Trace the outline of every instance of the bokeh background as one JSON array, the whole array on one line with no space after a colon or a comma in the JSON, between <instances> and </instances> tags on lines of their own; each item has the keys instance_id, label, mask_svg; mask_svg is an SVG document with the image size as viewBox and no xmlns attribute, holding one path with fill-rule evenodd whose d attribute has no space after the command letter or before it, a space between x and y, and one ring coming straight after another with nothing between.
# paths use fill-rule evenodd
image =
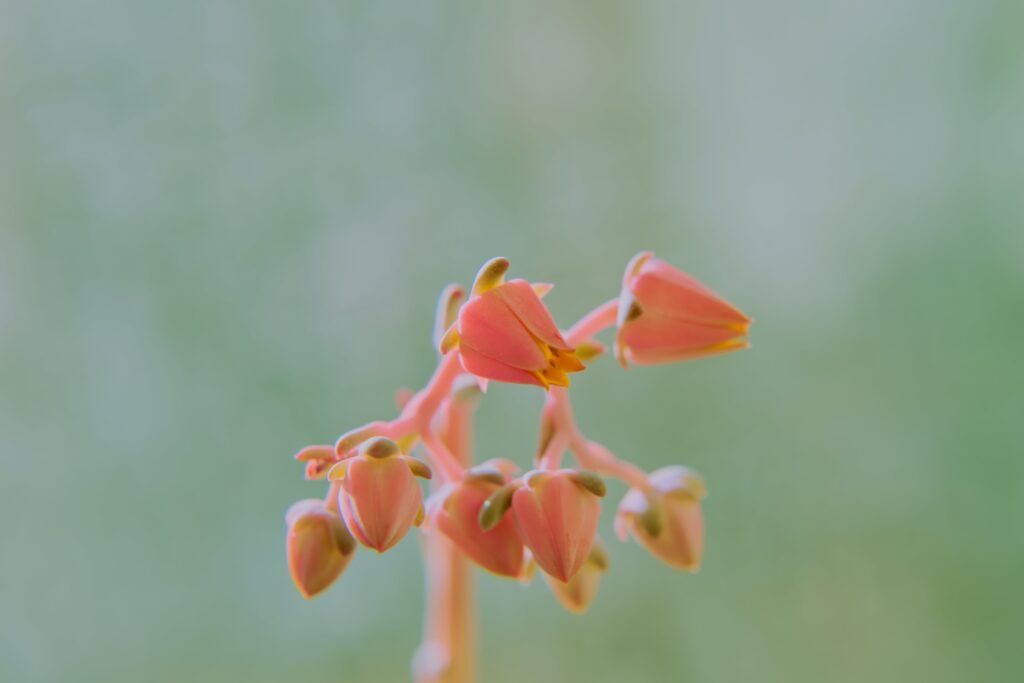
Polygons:
<instances>
[{"instance_id":1,"label":"bokeh background","mask_svg":"<svg viewBox=\"0 0 1024 683\"><path fill-rule=\"evenodd\" d=\"M529 589L481 576L483 681L943 682L1020 680L1024 601L1024 362L1024 12L1019 2L919 0L634 3L150 2L102 0L62 3L7 0L0 13L0 681L385 682L405 680L421 622L422 578L415 540L381 557L362 552L338 585L313 603L299 599L283 565L283 511L295 499L322 494L289 458L295 450L391 412L393 390L425 381L435 361L429 338L435 295L447 281L467 281L486 257L506 255L518 275L558 283L548 302L563 326L616 292L625 261L648 248L710 284L756 317L752 351L688 364L623 372L607 358L573 382L581 425L594 437L650 468L681 461L709 480L707 558L698 576L674 573L633 544L611 543L613 568L588 616L563 614L542 583ZM533 453L538 390L495 386L481 410L481 454L526 459Z\"/></svg>"}]
</instances>

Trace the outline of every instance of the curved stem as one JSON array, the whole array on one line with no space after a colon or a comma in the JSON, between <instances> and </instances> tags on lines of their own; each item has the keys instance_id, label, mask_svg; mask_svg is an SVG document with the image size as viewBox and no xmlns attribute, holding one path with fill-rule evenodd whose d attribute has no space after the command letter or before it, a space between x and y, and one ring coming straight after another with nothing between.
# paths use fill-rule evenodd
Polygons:
<instances>
[{"instance_id":1,"label":"curved stem","mask_svg":"<svg viewBox=\"0 0 1024 683\"><path fill-rule=\"evenodd\" d=\"M445 443L429 430L421 435L423 445L431 459L433 465L439 469L445 482L452 482L461 480L464 474L463 466Z\"/></svg>"},{"instance_id":2,"label":"curved stem","mask_svg":"<svg viewBox=\"0 0 1024 683\"><path fill-rule=\"evenodd\" d=\"M607 301L600 305L587 314L571 327L566 334L567 343L574 346L591 337L603 330L616 324L618 308L618 298Z\"/></svg>"},{"instance_id":3,"label":"curved stem","mask_svg":"<svg viewBox=\"0 0 1024 683\"><path fill-rule=\"evenodd\" d=\"M568 444L568 440L564 431L556 431L542 454L538 460L538 464L541 469L551 470L558 469L561 463L561 459Z\"/></svg>"},{"instance_id":4,"label":"curved stem","mask_svg":"<svg viewBox=\"0 0 1024 683\"><path fill-rule=\"evenodd\" d=\"M418 392L408 401L399 418L393 422L407 422L414 430L425 431L444 401L449 396L454 381L463 371L457 353L449 353L442 357L433 375L426 386Z\"/></svg>"},{"instance_id":5,"label":"curved stem","mask_svg":"<svg viewBox=\"0 0 1024 683\"><path fill-rule=\"evenodd\" d=\"M631 486L646 490L649 486L646 473L640 468L626 461L618 459L605 447L586 438L577 426L567 391L561 387L552 387L550 395L555 407L554 414L557 429L564 434L568 441L569 448L573 451L582 467L620 479Z\"/></svg>"},{"instance_id":6,"label":"curved stem","mask_svg":"<svg viewBox=\"0 0 1024 683\"><path fill-rule=\"evenodd\" d=\"M329 510L336 513L339 511L338 502L338 497L341 486L341 481L332 481L328 487L328 491L325 497L325 507Z\"/></svg>"}]
</instances>

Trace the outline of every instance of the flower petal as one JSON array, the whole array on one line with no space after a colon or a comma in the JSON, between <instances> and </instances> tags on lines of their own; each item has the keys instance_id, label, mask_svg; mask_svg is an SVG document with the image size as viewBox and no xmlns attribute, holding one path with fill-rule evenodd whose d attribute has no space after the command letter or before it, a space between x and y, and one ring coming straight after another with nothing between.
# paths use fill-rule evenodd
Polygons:
<instances>
[{"instance_id":1,"label":"flower petal","mask_svg":"<svg viewBox=\"0 0 1024 683\"><path fill-rule=\"evenodd\" d=\"M459 317L460 348L471 347L479 353L509 366L530 371L539 370L546 366L546 358L529 331L501 297L496 294L502 287L474 298L464 305Z\"/></svg>"},{"instance_id":2,"label":"flower petal","mask_svg":"<svg viewBox=\"0 0 1024 683\"><path fill-rule=\"evenodd\" d=\"M691 276L658 259L652 259L644 264L638 275L631 279L629 287L636 299L646 311L708 323L733 326L736 332L745 333L750 319L726 300Z\"/></svg>"},{"instance_id":3,"label":"flower petal","mask_svg":"<svg viewBox=\"0 0 1024 683\"><path fill-rule=\"evenodd\" d=\"M748 347L749 342L734 330L727 327L707 325L678 318L673 318L651 313L647 313L619 330L616 341L626 354L629 360L638 364L650 364L706 356Z\"/></svg>"},{"instance_id":4,"label":"flower petal","mask_svg":"<svg viewBox=\"0 0 1024 683\"><path fill-rule=\"evenodd\" d=\"M558 349L567 350L572 349L563 338L549 312L532 287L527 281L520 279L508 281L502 286L491 291L492 295L502 299L533 335L548 345Z\"/></svg>"},{"instance_id":5,"label":"flower petal","mask_svg":"<svg viewBox=\"0 0 1024 683\"><path fill-rule=\"evenodd\" d=\"M482 354L471 347L461 346L459 352L459 357L464 370L481 378L511 383L528 384L544 387L543 382L533 373L517 368L506 365Z\"/></svg>"}]
</instances>

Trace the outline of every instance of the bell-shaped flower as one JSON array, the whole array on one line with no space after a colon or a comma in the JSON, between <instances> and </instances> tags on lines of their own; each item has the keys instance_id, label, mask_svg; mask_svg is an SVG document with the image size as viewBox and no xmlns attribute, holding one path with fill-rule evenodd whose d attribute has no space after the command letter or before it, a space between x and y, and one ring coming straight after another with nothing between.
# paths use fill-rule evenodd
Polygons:
<instances>
[{"instance_id":1,"label":"bell-shaped flower","mask_svg":"<svg viewBox=\"0 0 1024 683\"><path fill-rule=\"evenodd\" d=\"M504 510L499 511L499 500L507 500L512 492L505 489L507 482L505 476L495 468L481 466L469 470L462 481L450 484L432 496L428 504L428 521L430 528L441 531L466 555L483 568L500 576L511 578L521 578L524 568L524 546L511 515L503 515Z\"/></svg>"},{"instance_id":2,"label":"bell-shaped flower","mask_svg":"<svg viewBox=\"0 0 1024 683\"><path fill-rule=\"evenodd\" d=\"M624 368L630 362L642 365L663 363L703 357L748 348L750 344L746 337L751 320L734 306L689 275L661 260L654 258L652 253L644 252L633 258L627 267L619 302L615 354Z\"/></svg>"},{"instance_id":3,"label":"bell-shaped flower","mask_svg":"<svg viewBox=\"0 0 1024 683\"><path fill-rule=\"evenodd\" d=\"M533 285L521 279L505 282L503 276L509 265L506 259L495 259L484 265L477 277L470 298L459 310L457 319L443 337L440 346L442 354L456 348L464 369L482 379L541 386L569 386L568 373L580 371L585 367L562 336Z\"/></svg>"},{"instance_id":4,"label":"bell-shaped flower","mask_svg":"<svg viewBox=\"0 0 1024 683\"><path fill-rule=\"evenodd\" d=\"M297 502L286 512L286 559L292 579L300 593L307 599L312 598L330 586L348 565L356 550L357 545L338 513L328 509L322 499L308 499Z\"/></svg>"},{"instance_id":5,"label":"bell-shaped flower","mask_svg":"<svg viewBox=\"0 0 1024 683\"><path fill-rule=\"evenodd\" d=\"M569 469L555 470L534 470L524 475L522 485L516 488L512 496L511 507L520 535L531 551L539 567L546 573L563 582L569 581L581 568L589 555L595 538L600 512L600 499L606 491L603 481L592 474Z\"/></svg>"},{"instance_id":6,"label":"bell-shaped flower","mask_svg":"<svg viewBox=\"0 0 1024 683\"><path fill-rule=\"evenodd\" d=\"M706 494L705 484L699 475L683 466L670 466L653 471L648 478L650 490L645 492L635 488L627 492L619 506L615 522L616 533L622 541L630 534L649 551L670 566L692 572L699 570L702 557L704 541L703 521L700 501Z\"/></svg>"},{"instance_id":7,"label":"bell-shaped flower","mask_svg":"<svg viewBox=\"0 0 1024 683\"><path fill-rule=\"evenodd\" d=\"M340 482L339 505L343 517L352 534L365 546L384 552L399 542L413 525L419 523L423 517L423 500L422 491L415 477L430 478L431 474L426 464L402 453L395 441L382 437L376 437L363 443L357 454L334 465L328 473L328 479Z\"/></svg>"},{"instance_id":8,"label":"bell-shaped flower","mask_svg":"<svg viewBox=\"0 0 1024 683\"><path fill-rule=\"evenodd\" d=\"M545 574L546 580L553 593L566 610L574 614L582 614L586 611L596 595L603 574L608 570L609 564L607 553L600 539L596 539L587 559L577 573L565 583Z\"/></svg>"}]
</instances>

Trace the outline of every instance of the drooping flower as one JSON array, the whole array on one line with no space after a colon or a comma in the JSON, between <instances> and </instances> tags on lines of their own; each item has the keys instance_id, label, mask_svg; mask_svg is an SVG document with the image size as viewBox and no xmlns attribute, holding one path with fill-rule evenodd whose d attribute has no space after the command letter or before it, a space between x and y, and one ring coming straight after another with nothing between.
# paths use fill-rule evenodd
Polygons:
<instances>
[{"instance_id":1,"label":"drooping flower","mask_svg":"<svg viewBox=\"0 0 1024 683\"><path fill-rule=\"evenodd\" d=\"M531 551L539 567L546 573L563 582L570 580L580 569L589 555L595 538L600 510L600 498L606 493L604 483L593 474L569 469L556 470L534 470L524 475L522 486L516 488L512 496L511 509L521 536Z\"/></svg>"},{"instance_id":2,"label":"drooping flower","mask_svg":"<svg viewBox=\"0 0 1024 683\"><path fill-rule=\"evenodd\" d=\"M682 466L670 466L653 471L648 478L651 490L647 493L635 488L627 492L618 508L615 524L617 534L622 541L629 533L649 551L670 566L695 573L700 567L703 552L704 532L700 501L707 493L702 477Z\"/></svg>"},{"instance_id":3,"label":"drooping flower","mask_svg":"<svg viewBox=\"0 0 1024 683\"><path fill-rule=\"evenodd\" d=\"M643 252L633 258L626 269L619 303L615 354L624 368L630 362L641 365L654 364L691 359L748 348L750 344L746 337L751 321L745 314L696 279L647 252Z\"/></svg>"},{"instance_id":4,"label":"drooping flower","mask_svg":"<svg viewBox=\"0 0 1024 683\"><path fill-rule=\"evenodd\" d=\"M553 593L566 610L574 614L584 614L596 595L603 574L608 570L609 564L608 555L600 539L596 539L587 559L577 573L565 583L545 574L545 578Z\"/></svg>"},{"instance_id":5,"label":"drooping flower","mask_svg":"<svg viewBox=\"0 0 1024 683\"><path fill-rule=\"evenodd\" d=\"M328 479L340 482L339 505L343 518L354 536L365 546L383 552L397 544L414 524L419 524L423 515L423 492L414 477L418 476L429 479L431 475L430 469L422 462L401 453L398 443L383 437L376 437L363 443L358 454L335 464L328 473Z\"/></svg>"},{"instance_id":6,"label":"drooping flower","mask_svg":"<svg viewBox=\"0 0 1024 683\"><path fill-rule=\"evenodd\" d=\"M314 597L332 584L348 565L356 550L357 544L347 529L338 513L328 509L322 499L308 499L297 502L286 512L286 557L292 579L300 593L307 599Z\"/></svg>"},{"instance_id":7,"label":"drooping flower","mask_svg":"<svg viewBox=\"0 0 1024 683\"><path fill-rule=\"evenodd\" d=\"M584 370L573 348L565 341L535 289L530 283L520 279L504 282L504 275L509 265L506 259L494 259L483 266L475 281L470 299L460 308L457 319L444 336L440 345L442 354L456 348L464 370L481 378L513 383L538 385L546 389L550 386L569 386L568 373Z\"/></svg>"},{"instance_id":8,"label":"drooping flower","mask_svg":"<svg viewBox=\"0 0 1024 683\"><path fill-rule=\"evenodd\" d=\"M437 493L428 503L428 517L430 528L440 530L464 553L481 567L498 575L511 578L520 578L524 568L524 544L510 515L481 514L486 502L507 484L506 478L498 469L482 466L468 470L463 480L449 485Z\"/></svg>"}]
</instances>

